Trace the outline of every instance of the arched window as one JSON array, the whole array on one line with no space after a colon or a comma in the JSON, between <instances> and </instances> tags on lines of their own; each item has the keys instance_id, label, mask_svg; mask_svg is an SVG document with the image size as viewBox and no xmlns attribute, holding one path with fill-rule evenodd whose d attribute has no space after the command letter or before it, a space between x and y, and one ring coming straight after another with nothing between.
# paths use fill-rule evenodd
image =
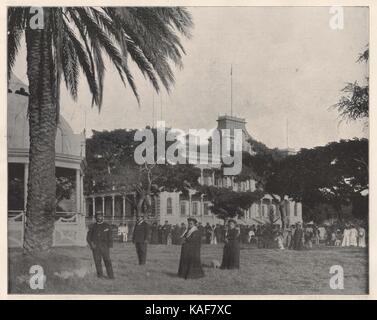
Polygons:
<instances>
[{"instance_id":1,"label":"arched window","mask_svg":"<svg viewBox=\"0 0 377 320\"><path fill-rule=\"evenodd\" d=\"M172 203L172 199L173 198L169 197L167 199L167 215L171 215L173 214Z\"/></svg>"}]
</instances>

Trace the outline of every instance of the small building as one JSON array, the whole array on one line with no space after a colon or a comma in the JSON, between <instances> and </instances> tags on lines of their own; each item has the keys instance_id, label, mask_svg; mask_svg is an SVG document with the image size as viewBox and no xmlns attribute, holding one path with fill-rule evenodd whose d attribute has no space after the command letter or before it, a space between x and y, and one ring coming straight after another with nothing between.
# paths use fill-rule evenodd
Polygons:
<instances>
[{"instance_id":1,"label":"small building","mask_svg":"<svg viewBox=\"0 0 377 320\"><path fill-rule=\"evenodd\" d=\"M24 226L27 195L27 190L29 155L29 126L27 117L28 101L28 87L13 74L8 84L7 103L7 132L8 154L8 242L10 247L23 246L23 230ZM56 176L71 181L74 186L70 197L59 202L57 206L53 245L59 246L70 245L85 245L85 209L83 191L83 175L85 152L85 137L83 133L76 135L65 119L60 115L55 145L56 151Z\"/></svg>"}]
</instances>

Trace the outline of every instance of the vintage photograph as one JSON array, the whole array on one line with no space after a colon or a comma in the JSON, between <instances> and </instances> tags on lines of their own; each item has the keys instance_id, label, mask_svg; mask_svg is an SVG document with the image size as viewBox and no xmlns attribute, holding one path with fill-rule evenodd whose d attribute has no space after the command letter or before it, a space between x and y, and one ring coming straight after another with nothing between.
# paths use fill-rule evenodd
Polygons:
<instances>
[{"instance_id":1,"label":"vintage photograph","mask_svg":"<svg viewBox=\"0 0 377 320\"><path fill-rule=\"evenodd\" d=\"M7 199L8 293L35 295L364 295L369 293L369 17L369 7L358 6L160 7L27 7L7 7L7 156L8 162Z\"/></svg>"}]
</instances>

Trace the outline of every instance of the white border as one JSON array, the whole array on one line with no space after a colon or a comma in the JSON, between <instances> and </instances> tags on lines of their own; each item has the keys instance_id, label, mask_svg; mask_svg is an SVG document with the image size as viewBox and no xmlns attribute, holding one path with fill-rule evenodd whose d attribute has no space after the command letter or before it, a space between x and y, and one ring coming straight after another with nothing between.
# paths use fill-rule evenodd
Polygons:
<instances>
[{"instance_id":1,"label":"white border","mask_svg":"<svg viewBox=\"0 0 377 320\"><path fill-rule=\"evenodd\" d=\"M171 299L180 300L200 300L211 299L220 300L224 299L235 300L276 300L280 299L295 300L307 299L312 300L376 299L377 295L377 284L376 280L377 272L377 264L376 257L371 253L376 252L377 211L375 194L376 172L376 154L377 149L376 140L376 119L375 110L377 101L376 94L377 68L376 64L377 58L377 1L373 0L284 0L231 0L191 0L139 1L131 0L125 1L113 0L109 1L97 0L85 1L81 0L77 1L68 0L64 1L33 0L25 1L8 1L0 3L0 15L1 27L0 40L2 53L1 55L2 61L0 65L2 104L0 122L0 182L0 195L0 211L2 215L2 223L0 223L0 299L39 300L47 299L68 300L90 299L95 300L101 299L110 300L167 300ZM6 128L7 110L7 66L6 37L7 24L6 11L7 6L33 6L171 6L175 5L184 6L295 6L368 6L370 10L370 39L369 43L370 51L369 65L370 69L370 147L370 191L369 224L369 295L13 295L8 295L7 290L7 190L7 132Z\"/></svg>"}]
</instances>

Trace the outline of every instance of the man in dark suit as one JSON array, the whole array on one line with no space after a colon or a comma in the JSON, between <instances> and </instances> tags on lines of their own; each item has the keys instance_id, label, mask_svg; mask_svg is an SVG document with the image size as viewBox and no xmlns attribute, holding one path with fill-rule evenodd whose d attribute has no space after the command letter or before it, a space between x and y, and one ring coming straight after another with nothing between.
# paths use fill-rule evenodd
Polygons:
<instances>
[{"instance_id":1,"label":"man in dark suit","mask_svg":"<svg viewBox=\"0 0 377 320\"><path fill-rule=\"evenodd\" d=\"M137 221L134 228L133 235L133 242L135 245L139 263L139 265L145 265L146 261L147 249L147 245L149 237L149 227L148 223L144 220L144 215L140 215L137 219Z\"/></svg>"},{"instance_id":2,"label":"man in dark suit","mask_svg":"<svg viewBox=\"0 0 377 320\"><path fill-rule=\"evenodd\" d=\"M109 279L114 279L112 264L110 256L110 247L111 249L113 244L112 237L112 231L110 225L104 222L104 218L102 213L96 213L95 220L96 218L96 223L92 224L89 228L87 235L87 241L89 246L92 251L98 278L103 278L102 261L103 260L105 265L107 274Z\"/></svg>"}]
</instances>

